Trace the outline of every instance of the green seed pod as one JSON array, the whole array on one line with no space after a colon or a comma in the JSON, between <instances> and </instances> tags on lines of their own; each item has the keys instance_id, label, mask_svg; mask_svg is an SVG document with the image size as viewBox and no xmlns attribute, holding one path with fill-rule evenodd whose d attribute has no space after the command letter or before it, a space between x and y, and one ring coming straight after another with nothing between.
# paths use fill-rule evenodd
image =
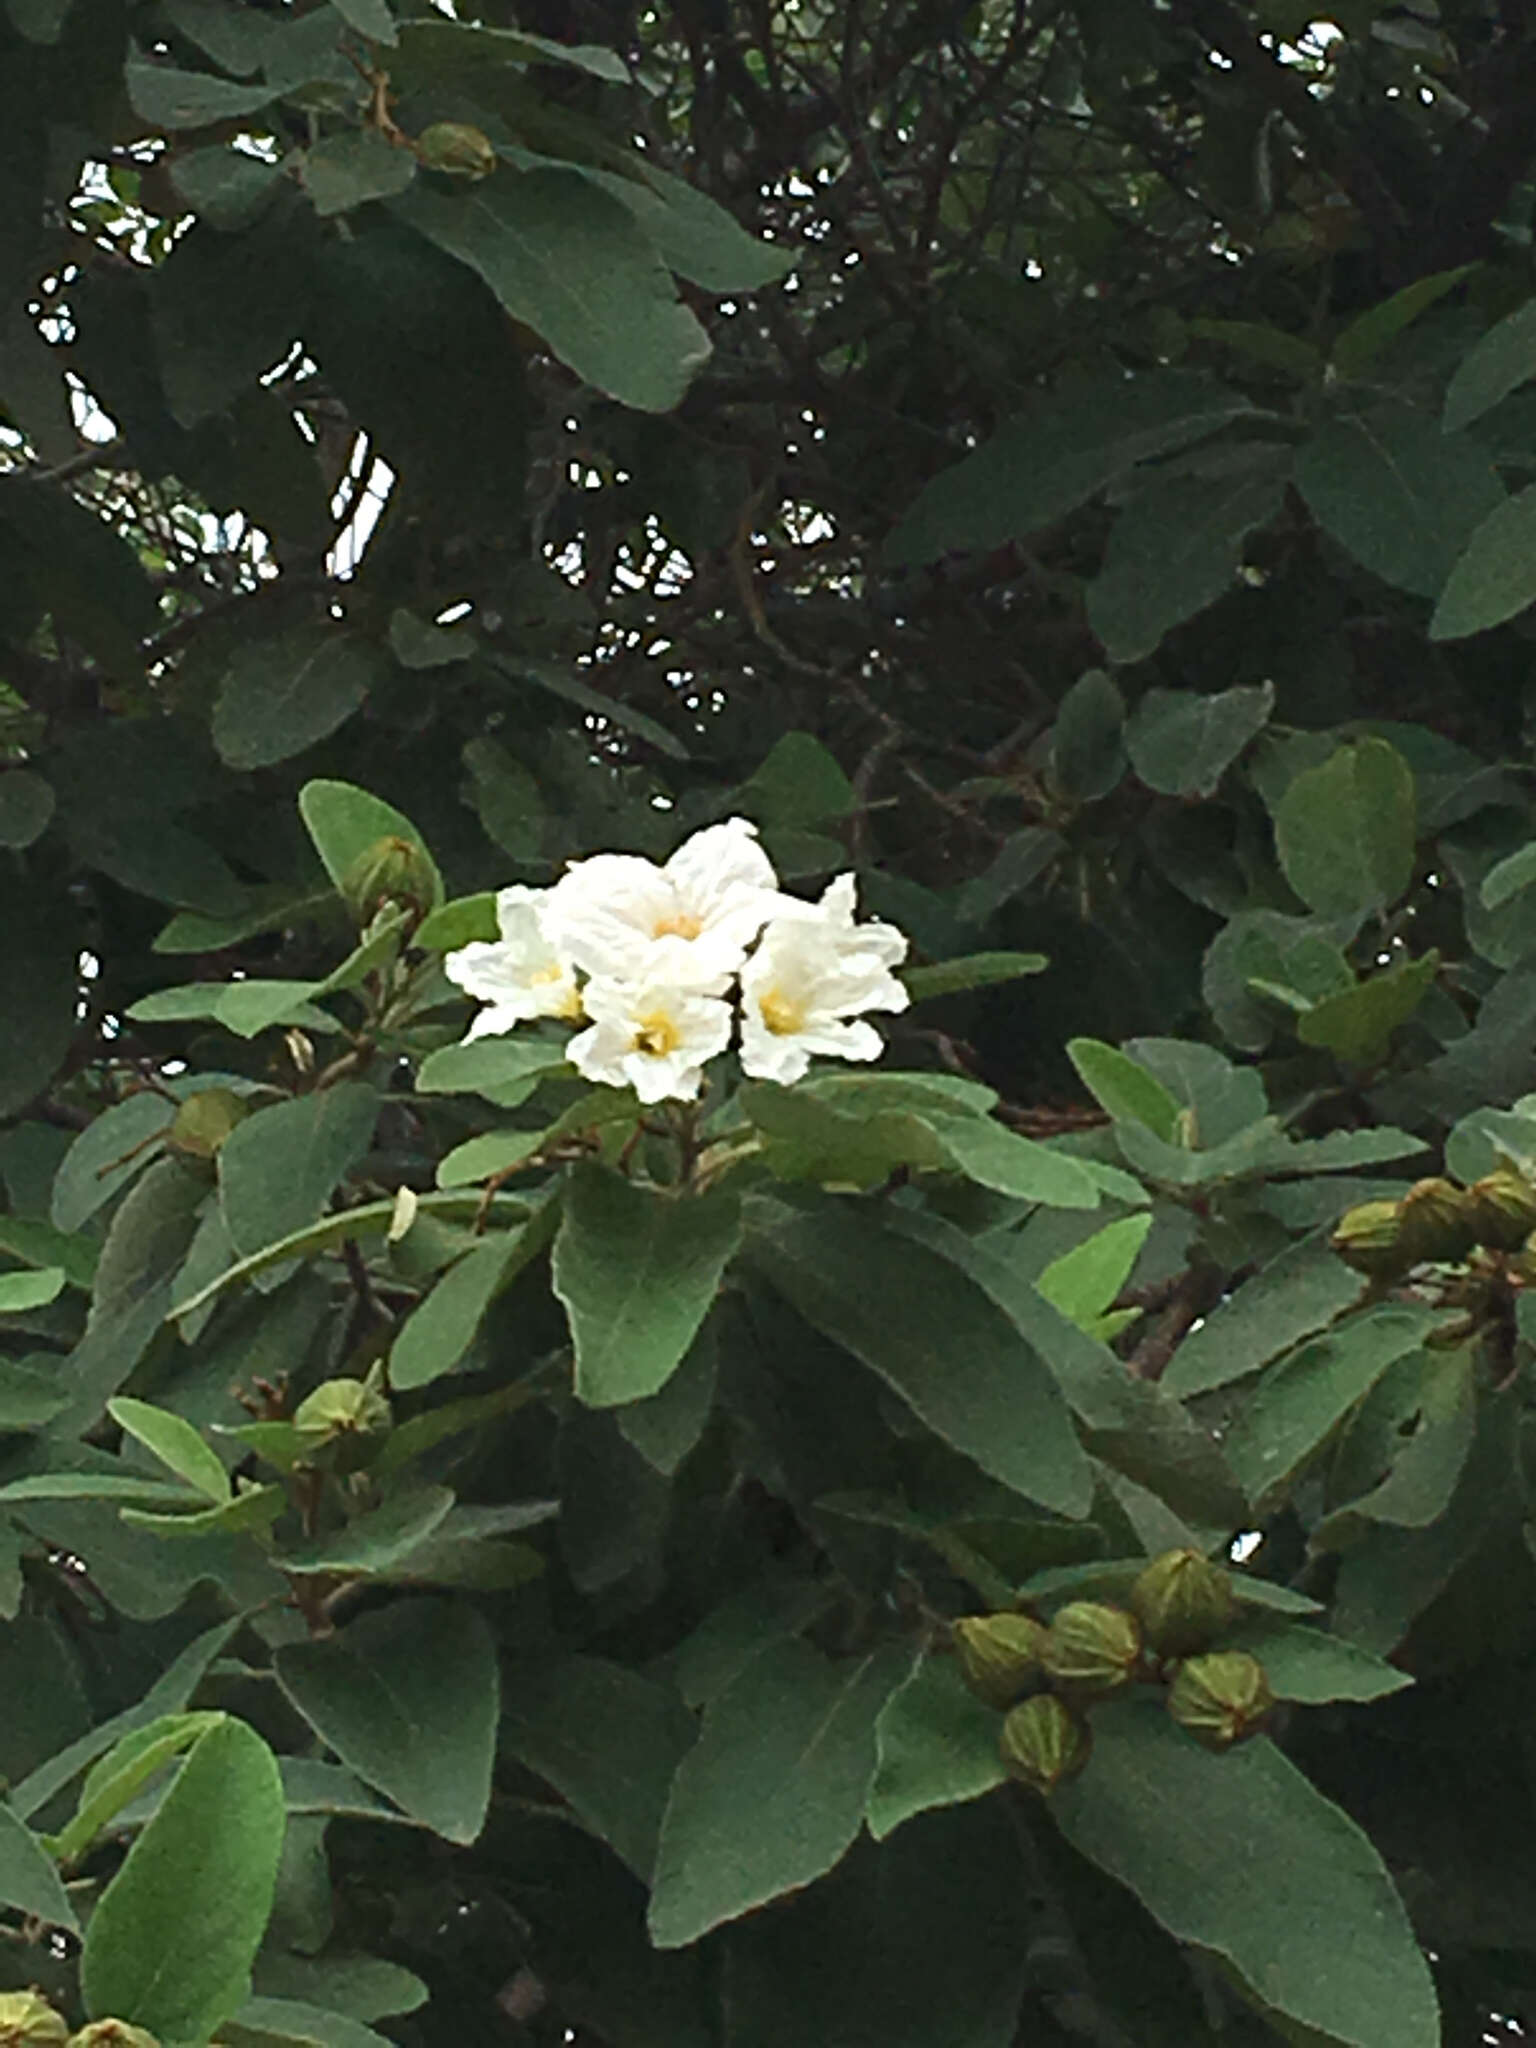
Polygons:
<instances>
[{"instance_id":1,"label":"green seed pod","mask_svg":"<svg viewBox=\"0 0 1536 2048\"><path fill-rule=\"evenodd\" d=\"M1001 1709L1014 1705L1041 1671L1040 1650L1046 1634L1045 1626L1028 1616L1009 1611L983 1616L966 1617L953 1624L953 1636L960 1669L969 1688L988 1704Z\"/></svg>"},{"instance_id":2,"label":"green seed pod","mask_svg":"<svg viewBox=\"0 0 1536 2048\"><path fill-rule=\"evenodd\" d=\"M483 179L496 170L499 161L495 147L481 129L470 124L452 121L440 121L430 124L415 140L415 151L424 168L476 181Z\"/></svg>"},{"instance_id":3,"label":"green seed pod","mask_svg":"<svg viewBox=\"0 0 1536 2048\"><path fill-rule=\"evenodd\" d=\"M364 1439L382 1435L391 1427L392 1417L389 1402L373 1383L352 1378L340 1378L323 1383L301 1402L292 1419L307 1456L337 1444L349 1451L364 1451Z\"/></svg>"},{"instance_id":4,"label":"green seed pod","mask_svg":"<svg viewBox=\"0 0 1536 2048\"><path fill-rule=\"evenodd\" d=\"M1213 1652L1183 1662L1167 1695L1168 1710L1173 1719L1207 1747L1220 1751L1256 1732L1276 1701L1259 1660L1242 1651Z\"/></svg>"},{"instance_id":5,"label":"green seed pod","mask_svg":"<svg viewBox=\"0 0 1536 2048\"><path fill-rule=\"evenodd\" d=\"M34 1990L0 1992L0 2048L65 2048L69 2033L67 2022L41 1994Z\"/></svg>"},{"instance_id":6,"label":"green seed pod","mask_svg":"<svg viewBox=\"0 0 1536 2048\"><path fill-rule=\"evenodd\" d=\"M1352 1207L1340 1220L1330 1238L1332 1249L1348 1266L1365 1275L1389 1277L1406 1271L1409 1263L1400 1245L1400 1205L1397 1201L1374 1200Z\"/></svg>"},{"instance_id":7,"label":"green seed pod","mask_svg":"<svg viewBox=\"0 0 1536 2048\"><path fill-rule=\"evenodd\" d=\"M1399 1209L1399 1244L1408 1264L1460 1262L1478 1241L1476 1209L1470 1194L1442 1177L1418 1180L1403 1198Z\"/></svg>"},{"instance_id":8,"label":"green seed pod","mask_svg":"<svg viewBox=\"0 0 1536 2048\"><path fill-rule=\"evenodd\" d=\"M91 2023L70 2037L66 2048L161 2048L158 2038L145 2030L120 2019L106 2018Z\"/></svg>"},{"instance_id":9,"label":"green seed pod","mask_svg":"<svg viewBox=\"0 0 1536 2048\"><path fill-rule=\"evenodd\" d=\"M1536 1188L1514 1167L1506 1163L1473 1184L1467 1191L1475 1235L1473 1241L1492 1250L1517 1251L1536 1227Z\"/></svg>"},{"instance_id":10,"label":"green seed pod","mask_svg":"<svg viewBox=\"0 0 1536 2048\"><path fill-rule=\"evenodd\" d=\"M1131 1590L1130 1601L1149 1645L1161 1656L1184 1656L1204 1648L1235 1619L1237 1605L1228 1573L1193 1549L1174 1549L1161 1554L1140 1573Z\"/></svg>"},{"instance_id":11,"label":"green seed pod","mask_svg":"<svg viewBox=\"0 0 1536 2048\"><path fill-rule=\"evenodd\" d=\"M409 909L419 918L431 908L436 878L427 854L413 842L399 836L386 836L373 843L357 856L342 878L341 892L359 925L366 928L381 911L391 906Z\"/></svg>"},{"instance_id":12,"label":"green seed pod","mask_svg":"<svg viewBox=\"0 0 1536 2048\"><path fill-rule=\"evenodd\" d=\"M189 1158L208 1160L215 1158L236 1126L250 1114L248 1104L228 1088L216 1088L197 1092L182 1101L169 1130L167 1141L172 1149Z\"/></svg>"},{"instance_id":13,"label":"green seed pod","mask_svg":"<svg viewBox=\"0 0 1536 2048\"><path fill-rule=\"evenodd\" d=\"M1014 1707L1004 1719L999 1740L1001 1758L1010 1776L1048 1795L1061 1781L1079 1771L1087 1761L1091 1747L1091 1731L1060 1698L1051 1694L1038 1694Z\"/></svg>"},{"instance_id":14,"label":"green seed pod","mask_svg":"<svg viewBox=\"0 0 1536 2048\"><path fill-rule=\"evenodd\" d=\"M1041 1662L1049 1677L1068 1691L1091 1696L1120 1691L1136 1673L1142 1650L1141 1629L1134 1615L1124 1610L1095 1602L1074 1602L1062 1608L1053 1619L1041 1648Z\"/></svg>"}]
</instances>

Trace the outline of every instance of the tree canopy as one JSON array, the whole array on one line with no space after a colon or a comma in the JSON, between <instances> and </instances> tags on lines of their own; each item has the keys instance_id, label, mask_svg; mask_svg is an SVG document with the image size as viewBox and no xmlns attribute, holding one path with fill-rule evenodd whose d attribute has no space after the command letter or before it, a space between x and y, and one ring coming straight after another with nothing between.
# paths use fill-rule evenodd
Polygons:
<instances>
[{"instance_id":1,"label":"tree canopy","mask_svg":"<svg viewBox=\"0 0 1536 2048\"><path fill-rule=\"evenodd\" d=\"M1534 2024L1531 1435L1536 1269L1536 297L1536 20L1518 0L885 0L485 0L0 0L0 2028L0 2042L163 2048L569 2043L574 2048L1496 2047Z\"/></svg>"}]
</instances>

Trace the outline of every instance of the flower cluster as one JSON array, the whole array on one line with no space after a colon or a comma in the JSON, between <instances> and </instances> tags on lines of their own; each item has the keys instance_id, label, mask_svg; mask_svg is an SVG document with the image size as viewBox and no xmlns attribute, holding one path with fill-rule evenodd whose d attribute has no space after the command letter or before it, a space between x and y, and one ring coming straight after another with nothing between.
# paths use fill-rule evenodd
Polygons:
<instances>
[{"instance_id":1,"label":"flower cluster","mask_svg":"<svg viewBox=\"0 0 1536 2048\"><path fill-rule=\"evenodd\" d=\"M902 1010L909 997L893 970L907 953L906 937L888 924L855 921L855 878L839 875L815 903L784 894L750 823L736 817L693 834L662 866L635 855L602 854L574 863L550 890L511 886L498 894L499 941L467 945L444 960L449 979L483 1004L466 1040L501 1034L538 1017L586 1021L568 1043L567 1058L583 1077L597 1084L632 1087L643 1103L697 1097L707 1061L727 1049L738 1021L732 998L740 1000L740 1062L748 1076L786 1083L801 1078L815 1055L863 1061L879 1057L883 1041L863 1013Z\"/></svg>"}]
</instances>

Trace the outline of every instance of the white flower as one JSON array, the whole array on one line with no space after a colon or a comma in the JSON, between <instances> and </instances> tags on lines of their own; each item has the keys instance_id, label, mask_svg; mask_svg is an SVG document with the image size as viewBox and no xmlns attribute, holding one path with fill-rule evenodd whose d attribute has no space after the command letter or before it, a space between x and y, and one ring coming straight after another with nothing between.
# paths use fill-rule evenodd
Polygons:
<instances>
[{"instance_id":1,"label":"white flower","mask_svg":"<svg viewBox=\"0 0 1536 2048\"><path fill-rule=\"evenodd\" d=\"M695 833L661 866L636 855L602 854L574 863L550 892L546 928L553 943L583 971L605 979L632 980L651 977L702 990L735 972L766 920L783 904L772 865L756 840L756 828L739 817Z\"/></svg>"},{"instance_id":2,"label":"white flower","mask_svg":"<svg viewBox=\"0 0 1536 2048\"><path fill-rule=\"evenodd\" d=\"M909 1002L907 990L890 970L905 956L908 941L894 927L874 922L861 926L854 922L855 877L845 874L830 884L819 903L787 907L768 924L756 949L741 971L742 1010L741 1063L748 1077L790 1083L802 1077L816 1054L866 1062L879 1057L884 1044L874 1026L856 1020L866 1011L901 1011Z\"/></svg>"},{"instance_id":3,"label":"white flower","mask_svg":"<svg viewBox=\"0 0 1536 2048\"><path fill-rule=\"evenodd\" d=\"M541 1017L580 1019L584 1007L571 962L551 941L545 920L550 893L515 884L499 892L496 902L500 941L474 942L445 956L443 966L449 980L487 1006L474 1018L464 1042L511 1031L516 1025Z\"/></svg>"},{"instance_id":4,"label":"white flower","mask_svg":"<svg viewBox=\"0 0 1536 2048\"><path fill-rule=\"evenodd\" d=\"M582 997L592 1026L569 1040L565 1056L587 1081L616 1087L631 1086L642 1103L696 1099L702 1083L704 1064L728 1046L734 1022L729 1004L719 998L725 978L718 978L708 993L654 976L635 980L596 978L587 984Z\"/></svg>"}]
</instances>

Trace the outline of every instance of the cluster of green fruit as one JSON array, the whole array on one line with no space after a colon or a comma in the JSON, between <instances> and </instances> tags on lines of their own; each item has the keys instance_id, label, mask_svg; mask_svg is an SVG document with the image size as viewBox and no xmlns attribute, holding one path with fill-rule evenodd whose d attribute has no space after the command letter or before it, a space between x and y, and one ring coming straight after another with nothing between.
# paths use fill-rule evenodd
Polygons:
<instances>
[{"instance_id":1,"label":"cluster of green fruit","mask_svg":"<svg viewBox=\"0 0 1536 2048\"><path fill-rule=\"evenodd\" d=\"M1219 1751L1256 1732L1276 1702L1263 1668L1248 1652L1208 1647L1236 1618L1238 1607L1229 1575L1196 1551L1178 1548L1159 1555L1135 1578L1125 1608L1095 1601L1071 1601L1047 1624L1023 1612L1005 1611L962 1619L953 1625L954 1645L963 1677L976 1695L1005 1714L1000 1734L1001 1759L1011 1776L1046 1794L1084 1766L1091 1748L1088 1707L1139 1682L1163 1685L1170 1716L1204 1745Z\"/></svg>"},{"instance_id":2,"label":"cluster of green fruit","mask_svg":"<svg viewBox=\"0 0 1536 2048\"><path fill-rule=\"evenodd\" d=\"M1371 1200L1345 1212L1330 1240L1337 1255L1357 1271L1377 1280L1399 1280L1414 1266L1427 1263L1460 1264L1475 1251L1519 1255L1515 1263L1521 1277L1536 1280L1536 1186L1507 1159L1495 1171L1464 1188L1443 1177L1420 1179L1398 1200Z\"/></svg>"},{"instance_id":3,"label":"cluster of green fruit","mask_svg":"<svg viewBox=\"0 0 1536 2048\"><path fill-rule=\"evenodd\" d=\"M71 2033L64 2017L36 1990L0 1992L0 2048L160 2048L154 2036L142 2029L115 2018L103 2018Z\"/></svg>"}]
</instances>

